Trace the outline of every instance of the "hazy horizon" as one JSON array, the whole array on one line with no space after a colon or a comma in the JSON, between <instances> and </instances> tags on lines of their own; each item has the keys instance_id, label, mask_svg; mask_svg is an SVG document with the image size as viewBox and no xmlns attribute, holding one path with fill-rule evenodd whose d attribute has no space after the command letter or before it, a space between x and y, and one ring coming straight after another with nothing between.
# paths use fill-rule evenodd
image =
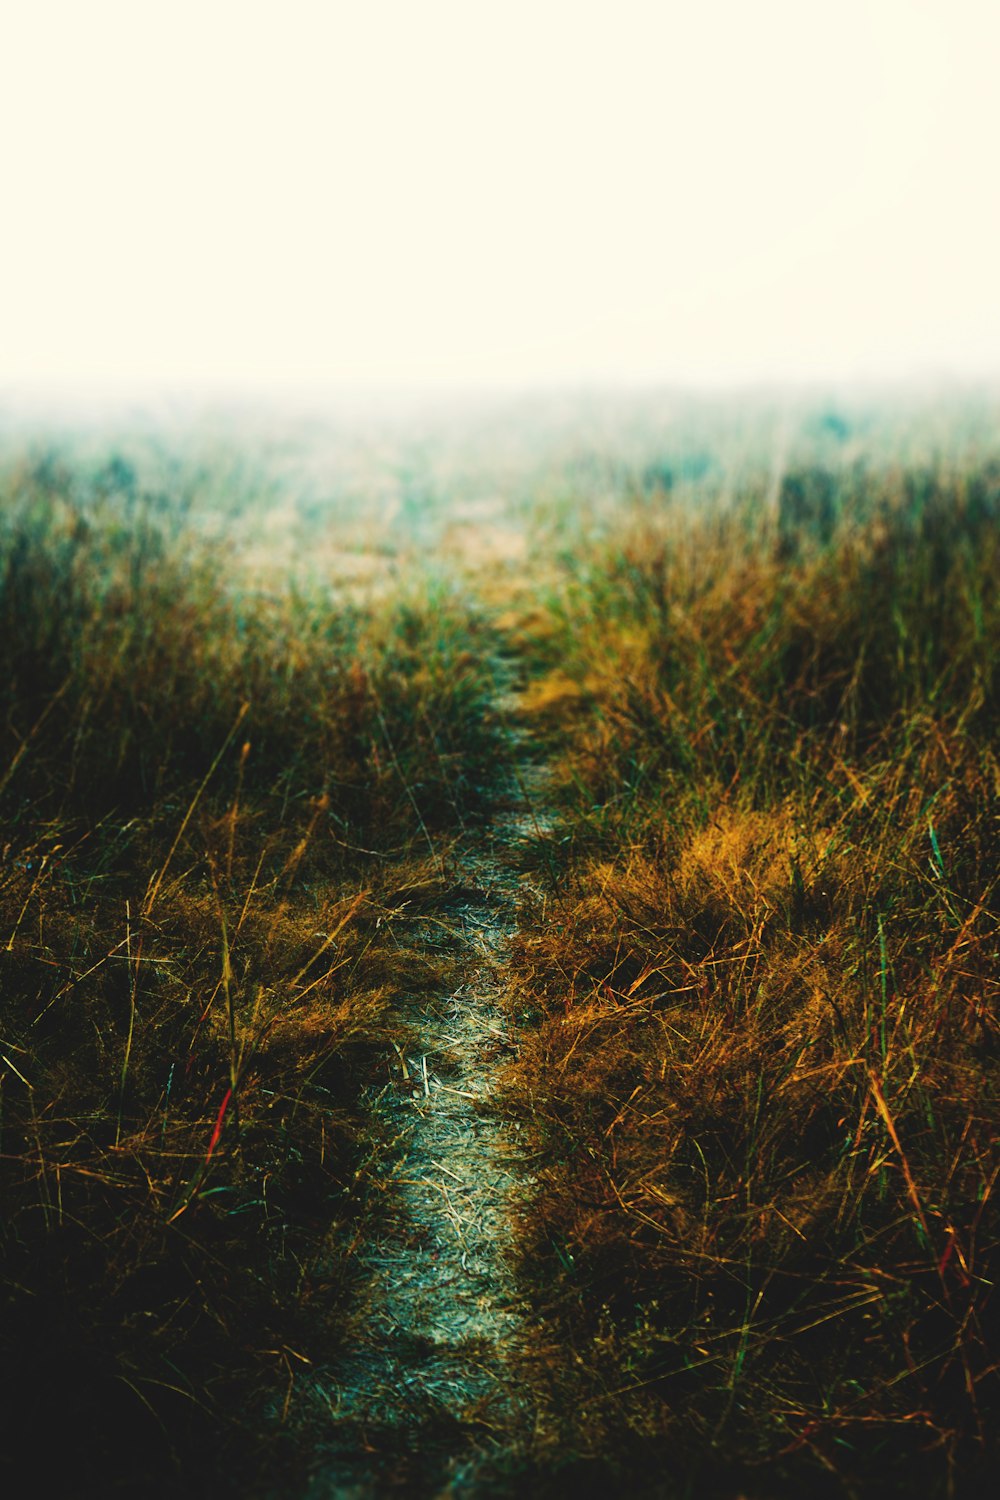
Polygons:
<instances>
[{"instance_id":1,"label":"hazy horizon","mask_svg":"<svg viewBox=\"0 0 1000 1500\"><path fill-rule=\"evenodd\" d=\"M1000 45L1000 9L985 0L847 0L833 15L786 0L614 5L405 3L180 3L163 15L111 0L85 7L44 0L3 24L8 71L0 112L7 144L7 230L0 253L0 399L95 395L317 400L338 396L671 388L695 391L996 380L1000 373L1000 204L994 191L993 65Z\"/></svg>"}]
</instances>

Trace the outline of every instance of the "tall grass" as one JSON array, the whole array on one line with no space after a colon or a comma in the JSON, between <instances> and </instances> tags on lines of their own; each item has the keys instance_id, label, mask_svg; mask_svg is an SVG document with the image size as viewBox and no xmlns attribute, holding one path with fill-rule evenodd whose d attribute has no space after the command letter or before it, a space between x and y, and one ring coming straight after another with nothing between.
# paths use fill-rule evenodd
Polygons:
<instances>
[{"instance_id":1,"label":"tall grass","mask_svg":"<svg viewBox=\"0 0 1000 1500\"><path fill-rule=\"evenodd\" d=\"M482 813L493 747L487 716L491 667L478 622L448 589L418 582L384 607L365 607L314 586L249 594L219 540L117 477L113 494L69 463L35 464L10 473L0 515L0 940L4 1011L0 1031L0 1168L4 1201L0 1346L13 1386L4 1400L0 1471L43 1494L244 1492L277 1472L292 1484L300 1377L352 1336L352 1245L378 1197L369 1190L378 1143L364 1109L365 1091L380 1086L390 1035L400 1027L401 997L441 983L442 956L417 949L397 919L408 880L446 878L449 839Z\"/></svg>"},{"instance_id":2,"label":"tall grass","mask_svg":"<svg viewBox=\"0 0 1000 1500\"><path fill-rule=\"evenodd\" d=\"M302 1488L325 1368L364 1334L353 1253L378 1218L383 1150L369 1105L416 998L446 982L447 944L422 941L407 916L409 892L449 888L454 841L478 837L498 785L497 640L522 658L535 751L553 760L559 819L538 818L539 910L526 909L509 999L522 1033L504 1097L536 1149L534 1194L518 1230L523 1281L542 1330L526 1372L543 1396L531 1471L504 1457L502 1470L545 1494L577 1480L671 1494L974 1494L996 1470L998 1016L998 471L988 423L928 409L908 455L888 415L808 413L797 431L772 410L711 414L693 402L666 421L655 402L594 419L582 442L563 413L529 415L495 465L533 529L525 577L479 579L496 621L460 587L411 573L377 603L325 581L320 564L260 586L267 508L280 501L304 542L329 523L322 470L292 505L289 473L230 458L63 447L5 465L0 498L0 1159L1 1352L14 1386L1 1409L0 1474L41 1494L295 1493ZM487 493L507 422L387 448L391 494L430 546L452 501ZM336 481L358 538L368 498L352 449ZM254 534L254 574L240 565L240 537Z\"/></svg>"},{"instance_id":3,"label":"tall grass","mask_svg":"<svg viewBox=\"0 0 1000 1500\"><path fill-rule=\"evenodd\" d=\"M575 687L572 731L557 747L564 820L546 855L564 862L543 926L522 939L513 1006L533 1022L509 1079L510 1101L530 1122L542 1154L538 1193L521 1240L526 1278L574 1352L577 1375L559 1380L563 1442L701 1490L723 1474L761 1494L825 1483L833 1492L953 1493L996 1472L998 1218L1000 769L995 752L1000 702L1000 472L993 467L805 467L770 489L766 474L703 510L640 494L616 540L568 550L558 632L538 649Z\"/></svg>"}]
</instances>

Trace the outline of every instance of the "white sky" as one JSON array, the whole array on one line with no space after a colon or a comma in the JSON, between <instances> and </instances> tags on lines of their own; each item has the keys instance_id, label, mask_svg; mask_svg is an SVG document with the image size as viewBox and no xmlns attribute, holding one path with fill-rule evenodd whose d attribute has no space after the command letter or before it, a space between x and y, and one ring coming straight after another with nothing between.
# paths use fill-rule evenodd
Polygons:
<instances>
[{"instance_id":1,"label":"white sky","mask_svg":"<svg viewBox=\"0 0 1000 1500\"><path fill-rule=\"evenodd\" d=\"M659 379L702 382L1000 371L1000 0L448 0L29 0L3 7L0 39L0 391L20 384L268 387L311 384L496 385Z\"/></svg>"}]
</instances>

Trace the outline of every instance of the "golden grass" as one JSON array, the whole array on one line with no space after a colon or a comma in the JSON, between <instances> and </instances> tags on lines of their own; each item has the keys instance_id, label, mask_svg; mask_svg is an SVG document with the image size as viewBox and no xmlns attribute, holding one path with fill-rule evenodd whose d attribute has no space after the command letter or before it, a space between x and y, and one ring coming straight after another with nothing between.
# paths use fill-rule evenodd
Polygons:
<instances>
[{"instance_id":1,"label":"golden grass","mask_svg":"<svg viewBox=\"0 0 1000 1500\"><path fill-rule=\"evenodd\" d=\"M476 645L480 624L452 595L417 583L385 605L368 608L295 589L250 597L220 555L142 501L128 515L78 493L86 478L70 470L51 486L21 477L4 501L0 563L2 691L0 782L5 831L0 860L0 971L6 999L0 1041L0 1169L4 1194L2 1355L17 1384L5 1403L0 1470L37 1493L193 1493L201 1486L238 1492L303 1475L310 1448L300 1429L316 1418L302 1377L356 1337L354 1249L363 1226L379 1211L381 1144L364 1100L384 1083L393 1041L406 1039L406 1005L444 983L450 956L415 939L405 900L445 867L451 838L482 815L491 657Z\"/></svg>"},{"instance_id":2,"label":"golden grass","mask_svg":"<svg viewBox=\"0 0 1000 1500\"><path fill-rule=\"evenodd\" d=\"M750 458L713 450L701 411L689 410L690 442L629 470L589 453L541 467L528 553L477 579L478 608L456 588L401 577L374 600L308 573L257 592L202 535L196 494L146 493L130 465L44 457L7 467L0 530L0 982L0 1172L5 1202L1 1347L17 1385L4 1409L0 1466L35 1492L145 1493L155 1470L166 1494L291 1492L306 1485L323 1372L356 1339L354 1253L379 1216L386 1151L365 1103L406 1049L407 1005L447 983L453 952L446 927L420 924L453 879L452 840L478 837L511 749L497 702L496 653L526 682L518 754L551 755L557 818L536 821L545 897L526 902L509 999L522 1033L503 1096L536 1150L536 1186L518 1234L523 1283L539 1332L524 1366L540 1402L534 1450L497 1457L496 1489L632 1488L637 1493L971 1495L997 1472L998 890L1000 552L995 445L957 462L965 429L930 421L912 459L881 458L844 424L812 423L813 454L775 478L772 435L730 415ZM237 466L208 478L233 527L243 506Z\"/></svg>"},{"instance_id":3,"label":"golden grass","mask_svg":"<svg viewBox=\"0 0 1000 1500\"><path fill-rule=\"evenodd\" d=\"M557 772L563 804L562 837L547 848L563 865L546 899L546 922L521 937L512 1007L533 1020L507 1076L508 1100L537 1139L540 1185L522 1235L524 1278L574 1354L576 1376L553 1377L564 1420L561 1441L593 1456L613 1453L621 1474L672 1456L683 1486L721 1462L770 1486L828 1483L832 1493L949 1493L995 1472L998 1113L1000 1109L998 762L995 753L998 602L995 480L939 480L922 512L872 482L822 538L787 521L777 534L744 516L642 515L610 548L573 557L562 601L561 671L577 678L585 711L569 719Z\"/></svg>"}]
</instances>

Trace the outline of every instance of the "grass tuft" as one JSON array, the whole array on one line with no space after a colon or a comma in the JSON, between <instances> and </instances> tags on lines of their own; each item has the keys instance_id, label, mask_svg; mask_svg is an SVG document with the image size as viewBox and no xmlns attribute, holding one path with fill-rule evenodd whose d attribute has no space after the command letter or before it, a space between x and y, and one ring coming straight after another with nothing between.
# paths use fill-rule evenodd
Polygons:
<instances>
[{"instance_id":1,"label":"grass tuft","mask_svg":"<svg viewBox=\"0 0 1000 1500\"><path fill-rule=\"evenodd\" d=\"M996 1465L998 1208L996 1119L1000 1109L998 723L1000 485L995 467L967 470L794 470L784 476L773 512L738 489L725 509L644 503L613 541L571 551L557 608L563 630L549 659L578 692L557 751L563 869L543 924L521 937L512 1007L535 1020L507 1077L508 1099L534 1133L543 1164L521 1243L525 1279L575 1355L577 1374L558 1383L560 1409L578 1405L586 1416L567 1439L593 1456L649 1441L666 1444L687 1474L707 1473L716 1458L778 1486L818 1482L941 1495Z\"/></svg>"},{"instance_id":2,"label":"grass tuft","mask_svg":"<svg viewBox=\"0 0 1000 1500\"><path fill-rule=\"evenodd\" d=\"M0 1174L4 1192L2 1357L17 1381L4 1404L1 1468L42 1493L244 1493L307 1463L308 1445L298 1432L313 1404L296 1396L313 1364L328 1361L356 1335L354 1247L379 1201L378 1141L365 1099L381 1085L390 1039L401 1033L402 998L441 985L445 959L415 946L399 921L394 892L426 876L428 845L438 872L458 831L482 817L493 733L487 719L492 667L478 621L454 592L418 579L382 607L295 583L252 592L234 560L177 509L136 491L134 477L53 460L10 473L0 512L0 970L5 1002L0 1043Z\"/></svg>"}]
</instances>

